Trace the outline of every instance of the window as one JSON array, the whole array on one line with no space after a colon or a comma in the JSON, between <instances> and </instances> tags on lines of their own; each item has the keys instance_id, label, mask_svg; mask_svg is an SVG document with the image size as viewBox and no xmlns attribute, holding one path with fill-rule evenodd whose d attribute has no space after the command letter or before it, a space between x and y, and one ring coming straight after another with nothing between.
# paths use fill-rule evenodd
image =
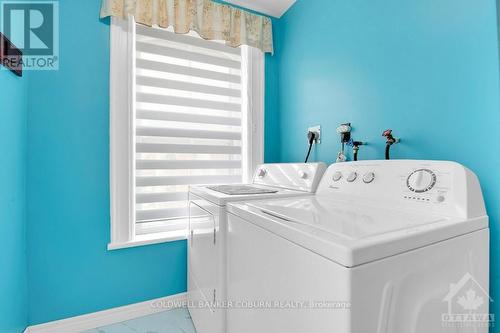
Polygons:
<instances>
[{"instance_id":1,"label":"window","mask_svg":"<svg viewBox=\"0 0 500 333\"><path fill-rule=\"evenodd\" d=\"M178 239L185 236L188 212L187 207L189 185L217 183L236 183L248 181L257 164L262 162L263 87L264 65L261 51L248 47L232 48L221 42L204 40L195 33L180 35L164 29L135 25L132 18L126 21L113 18L111 29L111 128L110 133L111 155L111 248L117 248L152 240Z\"/></svg>"}]
</instances>

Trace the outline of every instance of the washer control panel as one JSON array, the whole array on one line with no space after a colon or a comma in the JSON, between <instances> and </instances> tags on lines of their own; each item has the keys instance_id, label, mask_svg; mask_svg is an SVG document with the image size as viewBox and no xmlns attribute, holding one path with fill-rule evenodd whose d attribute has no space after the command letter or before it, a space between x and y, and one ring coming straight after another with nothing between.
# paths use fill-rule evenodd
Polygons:
<instances>
[{"instance_id":1,"label":"washer control panel","mask_svg":"<svg viewBox=\"0 0 500 333\"><path fill-rule=\"evenodd\" d=\"M469 193L474 193L480 199L470 199L478 201L479 210L484 209L481 191L477 177L469 170L456 162L409 160L389 160L387 161L364 161L337 163L330 166L326 172L318 188L317 194L329 193L341 195L346 198L353 197L357 200L369 200L384 205L400 205L412 207L424 205L431 211L446 213L462 213L468 210Z\"/></svg>"}]
</instances>

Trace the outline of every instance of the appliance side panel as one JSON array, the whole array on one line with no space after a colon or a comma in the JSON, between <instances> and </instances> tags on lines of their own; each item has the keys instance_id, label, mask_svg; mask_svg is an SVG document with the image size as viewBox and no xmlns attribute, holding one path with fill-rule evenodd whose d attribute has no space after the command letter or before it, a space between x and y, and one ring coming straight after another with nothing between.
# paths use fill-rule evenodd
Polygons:
<instances>
[{"instance_id":1,"label":"appliance side panel","mask_svg":"<svg viewBox=\"0 0 500 333\"><path fill-rule=\"evenodd\" d=\"M224 322L221 311L218 310L216 289L218 289L220 282L220 274L219 269L221 265L217 237L219 230L219 207L205 200L197 199L193 196L189 204L189 225L188 248L188 292L189 310L194 323L199 333L221 332Z\"/></svg>"},{"instance_id":2,"label":"appliance side panel","mask_svg":"<svg viewBox=\"0 0 500 333\"><path fill-rule=\"evenodd\" d=\"M481 314L489 314L489 229L484 229L479 231L419 249L364 265L352 269L352 333L374 332L379 333L443 333L447 332L476 333L488 333L488 327L483 323L476 323L470 327L455 328L468 322L449 323L450 315L474 313ZM473 301L474 310L465 301Z\"/></svg>"},{"instance_id":3,"label":"appliance side panel","mask_svg":"<svg viewBox=\"0 0 500 333\"><path fill-rule=\"evenodd\" d=\"M231 306L227 313L228 332L247 333L263 332L284 333L301 333L305 332L326 333L350 333L350 310L342 307L350 305L349 269L336 264L297 245L231 214L228 215L228 301Z\"/></svg>"}]
</instances>

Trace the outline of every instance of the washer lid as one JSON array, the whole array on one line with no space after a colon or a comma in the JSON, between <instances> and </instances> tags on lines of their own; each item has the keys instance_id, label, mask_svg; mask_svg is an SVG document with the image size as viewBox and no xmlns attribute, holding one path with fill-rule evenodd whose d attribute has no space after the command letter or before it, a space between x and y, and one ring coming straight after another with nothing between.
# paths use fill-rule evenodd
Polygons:
<instances>
[{"instance_id":1,"label":"washer lid","mask_svg":"<svg viewBox=\"0 0 500 333\"><path fill-rule=\"evenodd\" d=\"M487 227L487 217L471 220L463 220L451 217L428 214L419 210L403 210L395 208L370 206L353 200L339 198L331 195L316 195L316 196L253 202L229 205L229 211L249 221L347 267L351 267L401 253Z\"/></svg>"}]
</instances>

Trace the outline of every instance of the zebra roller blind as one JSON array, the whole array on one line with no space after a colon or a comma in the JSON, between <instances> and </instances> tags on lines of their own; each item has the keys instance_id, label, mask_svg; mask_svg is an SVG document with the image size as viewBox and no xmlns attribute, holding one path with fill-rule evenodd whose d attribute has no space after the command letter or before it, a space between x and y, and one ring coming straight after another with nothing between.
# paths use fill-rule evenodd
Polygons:
<instances>
[{"instance_id":1,"label":"zebra roller blind","mask_svg":"<svg viewBox=\"0 0 500 333\"><path fill-rule=\"evenodd\" d=\"M175 226L175 220L187 217L188 186L197 184L236 183L242 181L242 137L244 129L242 125L243 114L242 101L245 93L242 81L242 49L228 47L222 43L204 40L193 34L181 35L165 30L136 25L136 117L135 122L136 146L136 222L169 221Z\"/></svg>"}]
</instances>

